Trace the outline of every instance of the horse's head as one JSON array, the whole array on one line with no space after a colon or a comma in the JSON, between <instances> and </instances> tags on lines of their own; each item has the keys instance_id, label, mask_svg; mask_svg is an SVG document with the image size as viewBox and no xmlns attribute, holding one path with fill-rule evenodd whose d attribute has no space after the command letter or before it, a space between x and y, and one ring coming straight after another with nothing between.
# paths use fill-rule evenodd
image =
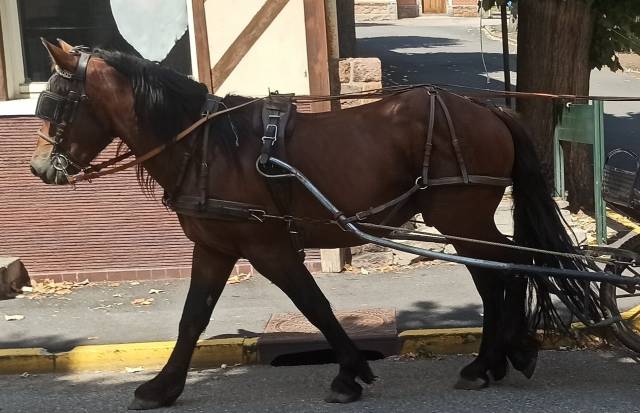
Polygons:
<instances>
[{"instance_id":1,"label":"horse's head","mask_svg":"<svg viewBox=\"0 0 640 413\"><path fill-rule=\"evenodd\" d=\"M132 99L131 89L125 78L101 59L95 58L80 48L74 48L60 40L60 48L43 39L43 43L51 58L54 71L48 82L47 89L40 95L35 114L46 122L38 132L39 139L31 163L31 172L48 184L68 184L68 177L89 166L90 162L118 135L117 128L118 118L128 106L131 113Z\"/></svg>"}]
</instances>

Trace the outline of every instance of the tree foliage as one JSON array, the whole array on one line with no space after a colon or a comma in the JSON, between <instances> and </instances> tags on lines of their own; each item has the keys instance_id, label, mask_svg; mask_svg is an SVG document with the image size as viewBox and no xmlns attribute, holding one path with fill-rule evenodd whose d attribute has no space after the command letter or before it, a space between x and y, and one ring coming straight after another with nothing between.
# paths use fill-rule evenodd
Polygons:
<instances>
[{"instance_id":1,"label":"tree foliage","mask_svg":"<svg viewBox=\"0 0 640 413\"><path fill-rule=\"evenodd\" d=\"M594 30L590 53L590 61L591 67L601 69L604 65L614 71L623 69L615 52L631 52L640 53L640 0L564 0L568 1L585 1L591 4L594 15ZM482 0L482 6L487 10L494 6L500 6L506 3L511 3L512 7L517 7L517 0ZM536 0L540 1L560 1L558 0Z\"/></svg>"}]
</instances>

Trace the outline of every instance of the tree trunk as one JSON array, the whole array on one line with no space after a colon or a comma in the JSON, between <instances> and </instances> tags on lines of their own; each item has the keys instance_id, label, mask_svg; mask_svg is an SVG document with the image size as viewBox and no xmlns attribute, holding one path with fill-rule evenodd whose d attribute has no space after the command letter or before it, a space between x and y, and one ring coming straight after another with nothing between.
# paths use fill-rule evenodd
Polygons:
<instances>
[{"instance_id":1,"label":"tree trunk","mask_svg":"<svg viewBox=\"0 0 640 413\"><path fill-rule=\"evenodd\" d=\"M354 0L337 0L337 7L338 30L339 44L339 57L341 58L356 57L356 45L355 22Z\"/></svg>"},{"instance_id":2,"label":"tree trunk","mask_svg":"<svg viewBox=\"0 0 640 413\"><path fill-rule=\"evenodd\" d=\"M590 69L589 56L594 24L590 1L582 0L536 0L519 2L518 43L518 69L517 90L524 92L543 92L559 94L569 94L588 95L589 89ZM553 104L551 100L540 98L518 98L517 108L532 131L536 148L543 165L543 171L549 183L553 184L553 133L554 129ZM592 149L589 145L572 144L563 146L565 150L565 163L566 185L572 210L576 210L580 208L593 209L593 186Z\"/></svg>"}]
</instances>

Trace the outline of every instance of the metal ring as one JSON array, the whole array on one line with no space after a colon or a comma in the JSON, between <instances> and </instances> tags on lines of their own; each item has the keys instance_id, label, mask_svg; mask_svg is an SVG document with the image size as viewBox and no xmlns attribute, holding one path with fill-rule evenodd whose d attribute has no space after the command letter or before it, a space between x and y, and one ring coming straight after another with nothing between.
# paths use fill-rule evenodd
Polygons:
<instances>
[{"instance_id":1,"label":"metal ring","mask_svg":"<svg viewBox=\"0 0 640 413\"><path fill-rule=\"evenodd\" d=\"M428 185L425 185L423 182L423 178L422 176L418 176L420 177L416 178L415 183L419 188L419 190L423 190L428 188Z\"/></svg>"},{"instance_id":2,"label":"metal ring","mask_svg":"<svg viewBox=\"0 0 640 413\"><path fill-rule=\"evenodd\" d=\"M64 155L59 153L56 153L51 155L51 164L54 169L61 172L67 172L67 169L71 163L69 159L69 158Z\"/></svg>"}]
</instances>

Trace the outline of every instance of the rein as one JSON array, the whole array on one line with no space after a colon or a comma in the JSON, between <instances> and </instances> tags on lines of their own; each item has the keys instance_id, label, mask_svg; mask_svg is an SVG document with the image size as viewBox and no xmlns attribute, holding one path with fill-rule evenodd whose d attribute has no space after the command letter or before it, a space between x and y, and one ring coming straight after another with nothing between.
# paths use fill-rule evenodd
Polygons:
<instances>
[{"instance_id":1,"label":"rein","mask_svg":"<svg viewBox=\"0 0 640 413\"><path fill-rule=\"evenodd\" d=\"M430 87L452 93L448 88L452 88L482 92L474 95L477 97L501 97L540 98L570 100L590 100L613 101L640 101L640 96L636 97L627 97L588 95L557 94L538 92L531 92L503 91L453 84L413 84L407 85L389 86L372 90L365 92L356 92L334 95L318 95L294 96L292 100L298 102L312 103L326 101L347 99L378 98L384 97L410 90L423 87Z\"/></svg>"},{"instance_id":2,"label":"rein","mask_svg":"<svg viewBox=\"0 0 640 413\"><path fill-rule=\"evenodd\" d=\"M133 152L129 151L119 156L97 165L91 165L80 173L67 178L71 185L84 181L90 181L99 177L113 174L138 165L156 156L172 145L178 142L188 136L199 127L211 119L229 112L234 111L264 99L265 98L257 98L236 106L218 111L213 113L207 114L179 133L167 142L157 147L138 157L134 160L113 168L105 170L100 170L134 155Z\"/></svg>"},{"instance_id":3,"label":"rein","mask_svg":"<svg viewBox=\"0 0 640 413\"><path fill-rule=\"evenodd\" d=\"M441 90L447 90L444 88L454 88L479 92L473 94L477 97L500 97L541 98L567 100L633 101L640 101L640 97L627 97L557 94L534 92L509 92L452 84L418 84L414 85L385 87L365 92L358 92L334 95L316 95L292 96L291 101L309 103L359 98L364 99L369 98L373 99L386 97L421 87L430 87ZM175 136L169 141L153 149L134 160L113 168L102 170L134 155L131 150L111 159L95 165L90 165L77 174L67 176L68 182L73 185L79 182L88 181L122 171L138 165L156 156L172 145L188 136L199 127L211 119L226 113L231 112L254 103L265 99L264 97L254 99L239 105L206 115ZM41 137L50 142L51 138L39 133Z\"/></svg>"}]
</instances>

